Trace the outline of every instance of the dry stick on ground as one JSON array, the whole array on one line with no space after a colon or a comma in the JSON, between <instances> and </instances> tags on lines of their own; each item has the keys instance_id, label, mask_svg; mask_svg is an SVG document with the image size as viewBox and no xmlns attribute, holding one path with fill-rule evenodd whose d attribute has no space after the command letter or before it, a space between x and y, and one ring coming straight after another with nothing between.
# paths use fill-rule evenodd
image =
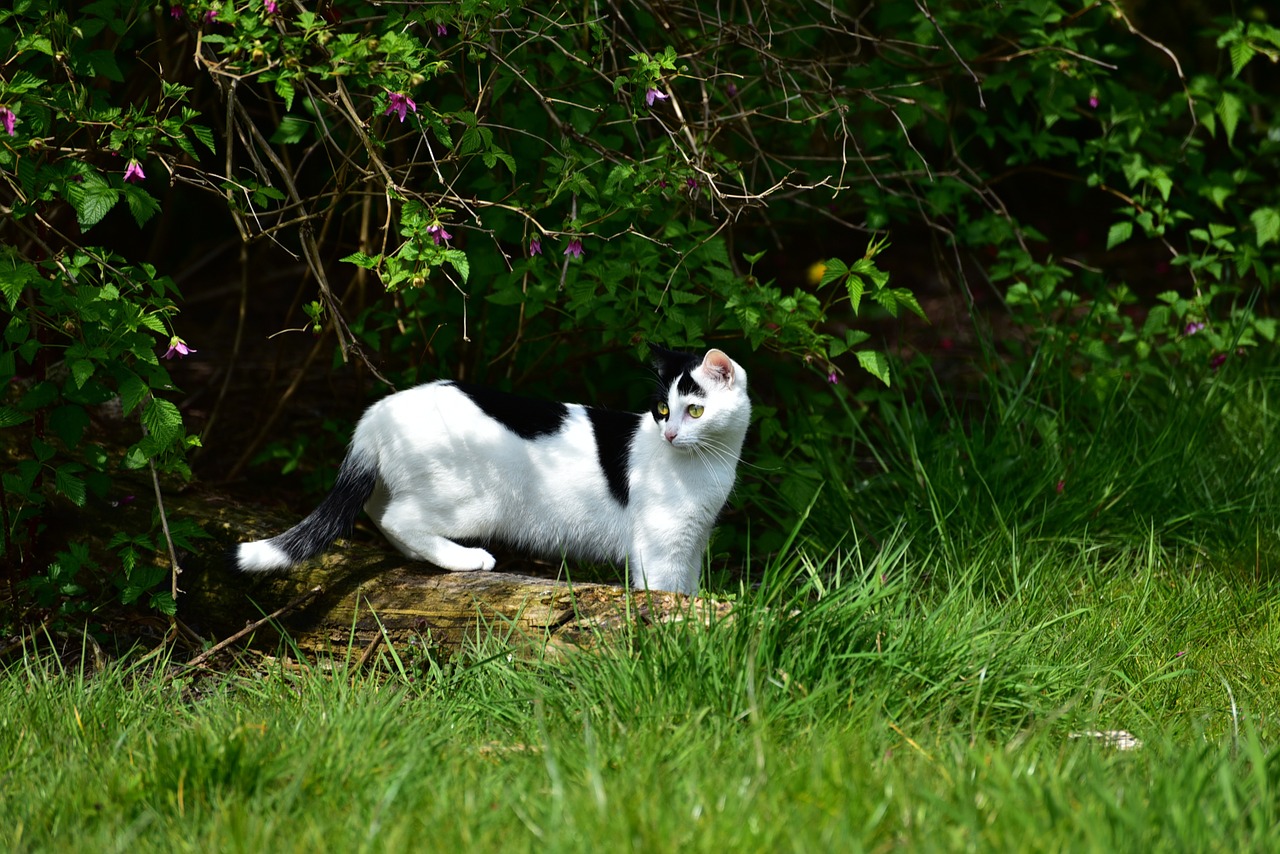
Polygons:
<instances>
[{"instance_id":1,"label":"dry stick on ground","mask_svg":"<svg viewBox=\"0 0 1280 854\"><path fill-rule=\"evenodd\" d=\"M257 630L267 623L295 609L308 600L324 592L324 587L318 585L299 595L289 602L271 613L251 623L240 630L184 664L184 668L193 668L198 666L211 657L237 641ZM169 673L170 678L177 673L175 669Z\"/></svg>"}]
</instances>

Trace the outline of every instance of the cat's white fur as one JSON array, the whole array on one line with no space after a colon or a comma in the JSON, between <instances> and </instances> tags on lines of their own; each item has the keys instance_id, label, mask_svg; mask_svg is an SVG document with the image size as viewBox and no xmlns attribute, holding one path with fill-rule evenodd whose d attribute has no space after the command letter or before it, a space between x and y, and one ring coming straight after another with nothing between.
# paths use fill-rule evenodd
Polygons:
<instances>
[{"instance_id":1,"label":"cat's white fur","mask_svg":"<svg viewBox=\"0 0 1280 854\"><path fill-rule=\"evenodd\" d=\"M539 554L627 563L634 588L693 593L697 591L702 559L716 518L730 493L750 414L746 372L720 350L711 350L691 372L706 397L682 394L673 380L665 392L670 415L664 423L645 412L631 441L627 468L628 500L624 505L612 494L598 458L592 425L585 408L572 403L558 433L523 439L485 413L464 391L446 382L431 383L394 394L371 406L357 425L344 469L376 470L376 482L364 508L389 541L405 555L453 571L492 570L496 559L484 548L463 546L455 540L496 541ZM235 558L241 570L261 571L287 568L297 561L270 540L241 544ZM691 416L689 405L705 407L700 417Z\"/></svg>"}]
</instances>

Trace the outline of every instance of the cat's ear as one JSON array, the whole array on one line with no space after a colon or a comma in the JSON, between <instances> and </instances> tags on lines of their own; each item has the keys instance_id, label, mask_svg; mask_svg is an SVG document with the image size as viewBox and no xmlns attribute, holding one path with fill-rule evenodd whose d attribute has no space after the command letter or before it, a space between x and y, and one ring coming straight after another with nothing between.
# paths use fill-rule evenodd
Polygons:
<instances>
[{"instance_id":1,"label":"cat's ear","mask_svg":"<svg viewBox=\"0 0 1280 854\"><path fill-rule=\"evenodd\" d=\"M711 349L704 358L701 367L702 371L717 382L731 388L735 377L735 366L731 359L723 352L717 349Z\"/></svg>"}]
</instances>

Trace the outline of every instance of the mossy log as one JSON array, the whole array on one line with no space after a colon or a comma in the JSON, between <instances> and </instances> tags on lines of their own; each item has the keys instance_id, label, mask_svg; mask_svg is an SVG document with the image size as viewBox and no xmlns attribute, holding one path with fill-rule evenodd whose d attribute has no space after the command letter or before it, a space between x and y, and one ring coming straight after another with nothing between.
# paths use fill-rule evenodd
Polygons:
<instances>
[{"instance_id":1,"label":"mossy log","mask_svg":"<svg viewBox=\"0 0 1280 854\"><path fill-rule=\"evenodd\" d=\"M511 637L513 643L582 648L631 621L662 622L726 613L729 605L668 593L631 593L619 584L572 581L532 573L555 572L560 568L519 560L507 571L501 554L497 571L452 574L422 563L408 562L375 534L336 546L329 554L282 574L245 574L232 569L224 555L234 544L282 532L296 521L204 491L164 498L168 514L194 520L214 538L196 554L180 555L179 616L189 626L211 641L226 638L263 616L283 608L286 612L254 632L246 643L275 650L282 629L304 653L359 651L385 640L397 645L412 638L428 637L433 644L451 650L483 631ZM300 597L304 599L295 608L286 607Z\"/></svg>"}]
</instances>

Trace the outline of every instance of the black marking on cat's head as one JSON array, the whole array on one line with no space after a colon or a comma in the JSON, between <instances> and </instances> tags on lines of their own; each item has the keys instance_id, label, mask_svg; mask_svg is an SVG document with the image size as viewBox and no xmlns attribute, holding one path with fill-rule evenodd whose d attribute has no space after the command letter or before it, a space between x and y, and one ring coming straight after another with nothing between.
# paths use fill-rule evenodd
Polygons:
<instances>
[{"instance_id":1,"label":"black marking on cat's head","mask_svg":"<svg viewBox=\"0 0 1280 854\"><path fill-rule=\"evenodd\" d=\"M692 375L690 371L686 370L680 377L677 383L677 390L680 394L688 396L707 397L706 391L703 387Z\"/></svg>"},{"instance_id":2,"label":"black marking on cat's head","mask_svg":"<svg viewBox=\"0 0 1280 854\"><path fill-rule=\"evenodd\" d=\"M702 360L699 356L685 352L669 350L658 345L650 344L654 366L657 372L659 381L654 393L650 408L651 414L659 424L669 417L659 412L659 404L666 404L671 386L674 382L680 395L706 397L706 391L693 376L692 372L700 366Z\"/></svg>"},{"instance_id":3,"label":"black marking on cat's head","mask_svg":"<svg viewBox=\"0 0 1280 854\"><path fill-rule=\"evenodd\" d=\"M660 381L665 388L669 388L674 381L683 374L688 374L699 366L702 360L699 356L685 352L670 350L655 344L649 344L654 366L657 371Z\"/></svg>"},{"instance_id":4,"label":"black marking on cat's head","mask_svg":"<svg viewBox=\"0 0 1280 854\"><path fill-rule=\"evenodd\" d=\"M568 408L562 403L521 397L487 388L459 382L450 383L460 390L488 416L519 437L529 440L558 433L568 416Z\"/></svg>"},{"instance_id":5,"label":"black marking on cat's head","mask_svg":"<svg viewBox=\"0 0 1280 854\"><path fill-rule=\"evenodd\" d=\"M612 497L622 506L626 506L629 500L629 469L630 449L633 438L639 428L642 416L592 407L585 407L592 426L597 452L598 461L606 479Z\"/></svg>"}]
</instances>

